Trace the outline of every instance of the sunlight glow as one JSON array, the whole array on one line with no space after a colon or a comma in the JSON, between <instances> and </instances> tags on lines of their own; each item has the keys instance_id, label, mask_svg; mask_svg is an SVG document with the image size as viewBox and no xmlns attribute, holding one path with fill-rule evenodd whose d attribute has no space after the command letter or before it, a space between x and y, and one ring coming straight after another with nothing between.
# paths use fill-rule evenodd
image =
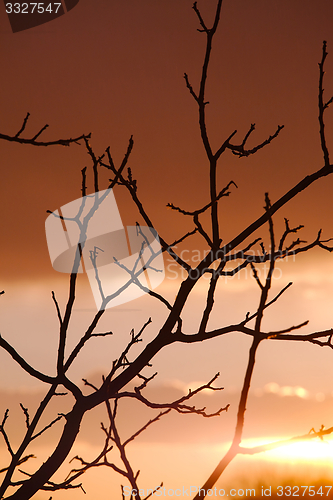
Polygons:
<instances>
[{"instance_id":1,"label":"sunlight glow","mask_svg":"<svg viewBox=\"0 0 333 500\"><path fill-rule=\"evenodd\" d=\"M292 460L303 461L318 460L333 463L333 441L322 441L315 439L310 441L300 442L278 448L269 452L272 459L279 460Z\"/></svg>"},{"instance_id":2,"label":"sunlight glow","mask_svg":"<svg viewBox=\"0 0 333 500\"><path fill-rule=\"evenodd\" d=\"M333 465L333 440L328 440L328 439L321 441L317 439L297 442L268 451L261 454L261 458L271 461L300 462L310 462L308 461L324 462L328 465ZM247 440L243 445L247 447L252 447L277 441L277 438L264 438L266 439L254 440Z\"/></svg>"}]
</instances>

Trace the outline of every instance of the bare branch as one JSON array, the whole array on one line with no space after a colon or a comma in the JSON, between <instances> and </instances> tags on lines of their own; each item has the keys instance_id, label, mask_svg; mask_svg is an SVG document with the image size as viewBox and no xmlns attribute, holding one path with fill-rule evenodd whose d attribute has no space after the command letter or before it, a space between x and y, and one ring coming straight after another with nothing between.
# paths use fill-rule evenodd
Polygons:
<instances>
[{"instance_id":1,"label":"bare branch","mask_svg":"<svg viewBox=\"0 0 333 500\"><path fill-rule=\"evenodd\" d=\"M137 431L129 438L125 441L124 440L123 445L124 447L132 441L143 432L151 425L156 422L163 416L167 414L171 411L171 407L163 412L161 412L154 418L150 420L143 426Z\"/></svg>"},{"instance_id":2,"label":"bare branch","mask_svg":"<svg viewBox=\"0 0 333 500\"><path fill-rule=\"evenodd\" d=\"M189 81L187 73L184 73L184 77L186 84L186 85L189 90L191 95L193 96L197 103L198 101L199 103L199 99L198 97L194 91L192 86Z\"/></svg>"},{"instance_id":3,"label":"bare branch","mask_svg":"<svg viewBox=\"0 0 333 500\"><path fill-rule=\"evenodd\" d=\"M24 130L25 128L30 115L30 114L28 111L27 114L23 121L22 127L20 129L15 136L16 138L20 136L20 135Z\"/></svg>"},{"instance_id":4,"label":"bare branch","mask_svg":"<svg viewBox=\"0 0 333 500\"><path fill-rule=\"evenodd\" d=\"M53 377L48 376L36 370L27 363L17 352L0 334L0 346L7 351L16 362L28 373L32 376L46 383L50 384L54 384L56 379Z\"/></svg>"},{"instance_id":5,"label":"bare branch","mask_svg":"<svg viewBox=\"0 0 333 500\"><path fill-rule=\"evenodd\" d=\"M65 416L62 414L60 415L59 413L58 417L57 417L53 420L40 431L32 436L31 439L32 440L37 438L47 430L50 428L57 422Z\"/></svg>"},{"instance_id":6,"label":"bare branch","mask_svg":"<svg viewBox=\"0 0 333 500\"><path fill-rule=\"evenodd\" d=\"M323 95L324 91L323 87L324 71L324 66L325 60L328 54L326 49L327 47L327 42L324 40L322 50L322 58L319 64L319 93L318 97L319 117L320 133L321 147L323 152L324 158L325 168L330 166L329 154L326 142L325 132L324 113L325 110L332 101L333 97L324 105L323 99Z\"/></svg>"},{"instance_id":7,"label":"bare branch","mask_svg":"<svg viewBox=\"0 0 333 500\"><path fill-rule=\"evenodd\" d=\"M263 290L264 286L262 284L260 280L256 269L252 262L250 262L250 263L254 278L256 281L260 289Z\"/></svg>"},{"instance_id":8,"label":"bare branch","mask_svg":"<svg viewBox=\"0 0 333 500\"><path fill-rule=\"evenodd\" d=\"M241 145L234 145L229 143L225 146L232 151L232 153L240 157L247 157L255 153L264 147L269 144L278 136L280 132L284 127L284 125L280 126L278 126L278 127L274 134L269 136L269 138L262 142L262 143L251 149L246 150L244 147L246 141L249 135L249 131L247 134ZM253 129L250 131L254 130L254 125L253 124Z\"/></svg>"},{"instance_id":9,"label":"bare branch","mask_svg":"<svg viewBox=\"0 0 333 500\"><path fill-rule=\"evenodd\" d=\"M240 446L238 450L240 454L245 454L252 455L275 449L283 446L287 446L296 442L301 442L314 439L318 437L323 441L323 436L330 435L333 431L333 426L327 429L323 426L320 427L322 428L318 431L311 429L309 433L301 436L297 436L286 440L281 440L254 447L249 448Z\"/></svg>"},{"instance_id":10,"label":"bare branch","mask_svg":"<svg viewBox=\"0 0 333 500\"><path fill-rule=\"evenodd\" d=\"M152 322L151 318L150 317L135 336L134 331L132 328L131 335L131 340L126 347L120 356L118 360L115 361L111 371L107 377L106 377L103 385L107 386L111 380L112 377L118 369L124 366L124 360L126 363L127 355L132 346L137 343L141 341L141 336L148 325Z\"/></svg>"},{"instance_id":11,"label":"bare branch","mask_svg":"<svg viewBox=\"0 0 333 500\"><path fill-rule=\"evenodd\" d=\"M86 195L86 173L87 167L85 167L81 170L82 178L82 188L81 186L82 197L85 197Z\"/></svg>"},{"instance_id":12,"label":"bare branch","mask_svg":"<svg viewBox=\"0 0 333 500\"><path fill-rule=\"evenodd\" d=\"M198 409L194 406L190 406L182 403L187 401L197 394L205 389L208 389L214 391L219 391L225 389L220 387L216 388L211 385L218 377L220 373L218 373L206 384L199 387L193 391L189 390L188 394L170 403L154 403L150 401L143 396L138 388L135 389L135 393L130 392L126 392L118 393L117 396L118 399L125 397L136 398L150 408L159 409L167 408L176 410L179 413L193 413L198 414L205 417L219 416L222 411L227 411L230 405L221 408L217 411L213 413L207 413L205 407Z\"/></svg>"},{"instance_id":13,"label":"bare branch","mask_svg":"<svg viewBox=\"0 0 333 500\"><path fill-rule=\"evenodd\" d=\"M52 298L55 304L60 325L62 325L62 319L60 309L56 298L55 295L54 291L52 291Z\"/></svg>"},{"instance_id":14,"label":"bare branch","mask_svg":"<svg viewBox=\"0 0 333 500\"><path fill-rule=\"evenodd\" d=\"M10 136L5 134L0 134L0 139L2 139L10 142L14 142L22 144L29 144L35 146L49 146L56 145L69 146L73 143L80 144L80 141L90 138L91 134L84 135L84 134L75 138L64 139L60 139L53 141L38 141L36 140L48 126L47 124L42 127L31 139L19 137L25 129L30 115L28 112L25 118L24 118L22 126L19 130L14 136Z\"/></svg>"},{"instance_id":15,"label":"bare branch","mask_svg":"<svg viewBox=\"0 0 333 500\"><path fill-rule=\"evenodd\" d=\"M200 24L201 25L203 29L197 31L201 31L208 32L209 30L206 25L204 21L198 8L197 7L197 2L195 1L192 8L193 8L198 17Z\"/></svg>"},{"instance_id":16,"label":"bare branch","mask_svg":"<svg viewBox=\"0 0 333 500\"><path fill-rule=\"evenodd\" d=\"M163 487L163 482L161 482L161 484L155 488L152 492L147 495L149 496L147 496L142 500L147 500Z\"/></svg>"},{"instance_id":17,"label":"bare branch","mask_svg":"<svg viewBox=\"0 0 333 500\"><path fill-rule=\"evenodd\" d=\"M107 332L99 333L94 333L90 336L93 337L103 337L113 335L113 332L111 331Z\"/></svg>"},{"instance_id":18,"label":"bare branch","mask_svg":"<svg viewBox=\"0 0 333 500\"><path fill-rule=\"evenodd\" d=\"M282 288L278 294L271 300L265 304L265 308L269 307L271 305L276 302L281 295L294 283L290 282L286 285L286 286ZM243 324L245 324L253 319L257 316L257 312L252 315L247 317Z\"/></svg>"},{"instance_id":19,"label":"bare branch","mask_svg":"<svg viewBox=\"0 0 333 500\"><path fill-rule=\"evenodd\" d=\"M302 328L302 327L307 325L310 322L307 320L297 325L292 326L288 328L278 331L273 332L269 332L266 334L266 338L268 339L272 339L282 334L291 332L292 331Z\"/></svg>"},{"instance_id":20,"label":"bare branch","mask_svg":"<svg viewBox=\"0 0 333 500\"><path fill-rule=\"evenodd\" d=\"M203 314L199 329L199 334L202 334L201 335L205 333L210 314L213 308L214 302L214 296L218 279L218 275L214 274L211 278L208 292L207 297L206 307Z\"/></svg>"},{"instance_id":21,"label":"bare branch","mask_svg":"<svg viewBox=\"0 0 333 500\"><path fill-rule=\"evenodd\" d=\"M140 391L146 387L148 383L152 380L157 376L157 372L156 372L150 377L146 377L139 373L137 376L144 381L143 382L140 386L135 387L135 391Z\"/></svg>"},{"instance_id":22,"label":"bare branch","mask_svg":"<svg viewBox=\"0 0 333 500\"><path fill-rule=\"evenodd\" d=\"M224 196L228 196L231 194L230 193L229 189L231 185L233 185L237 188L238 187L234 181L230 181L219 193L215 199L210 202L200 209L190 212L191 211L186 211L178 207L173 205L173 204L168 202L167 207L179 212L180 213L184 215L194 216L203 213L209 208L213 205L212 204L216 202Z\"/></svg>"},{"instance_id":23,"label":"bare branch","mask_svg":"<svg viewBox=\"0 0 333 500\"><path fill-rule=\"evenodd\" d=\"M16 467L27 461L31 458L36 458L36 456L32 454L31 454L24 457L17 461ZM9 467L4 467L6 468L0 469L0 473L7 471L8 471Z\"/></svg>"},{"instance_id":24,"label":"bare branch","mask_svg":"<svg viewBox=\"0 0 333 500\"><path fill-rule=\"evenodd\" d=\"M6 420L8 419L9 411L9 409L6 409L0 428L0 431L3 436L4 439L8 450L11 456L14 456L14 453L10 444L10 442L7 434L4 428ZM6 470L8 469L3 469Z\"/></svg>"},{"instance_id":25,"label":"bare branch","mask_svg":"<svg viewBox=\"0 0 333 500\"><path fill-rule=\"evenodd\" d=\"M24 407L22 403L20 403L20 406L25 415L26 419L26 426L28 430L30 426L30 419L28 409Z\"/></svg>"},{"instance_id":26,"label":"bare branch","mask_svg":"<svg viewBox=\"0 0 333 500\"><path fill-rule=\"evenodd\" d=\"M93 165L94 183L94 192L98 192L99 191L98 180L98 166L104 155L97 159L95 155L87 138L84 138L84 143L85 141L86 148L92 160Z\"/></svg>"}]
</instances>

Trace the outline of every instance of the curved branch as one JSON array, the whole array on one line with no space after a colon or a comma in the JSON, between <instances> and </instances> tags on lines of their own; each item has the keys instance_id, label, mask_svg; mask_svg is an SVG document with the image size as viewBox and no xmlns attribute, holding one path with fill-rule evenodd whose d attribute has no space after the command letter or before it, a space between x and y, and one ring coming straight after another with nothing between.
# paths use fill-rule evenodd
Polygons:
<instances>
[{"instance_id":1,"label":"curved branch","mask_svg":"<svg viewBox=\"0 0 333 500\"><path fill-rule=\"evenodd\" d=\"M35 369L25 361L25 359L20 356L17 352L0 334L0 346L9 353L14 360L28 373L35 378L41 381L52 385L52 384L56 383L56 378L44 374Z\"/></svg>"}]
</instances>

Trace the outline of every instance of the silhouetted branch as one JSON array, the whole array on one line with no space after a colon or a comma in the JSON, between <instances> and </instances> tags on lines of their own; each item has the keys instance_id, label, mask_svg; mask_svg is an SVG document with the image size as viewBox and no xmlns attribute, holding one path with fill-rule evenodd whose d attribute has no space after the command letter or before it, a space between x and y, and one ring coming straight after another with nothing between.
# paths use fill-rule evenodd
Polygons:
<instances>
[{"instance_id":1,"label":"silhouetted branch","mask_svg":"<svg viewBox=\"0 0 333 500\"><path fill-rule=\"evenodd\" d=\"M187 238L190 236L195 235L198 230L198 228L195 228L194 230L187 233L185 235L171 243L169 248L166 250L170 253L172 251L172 247L174 247L182 242ZM181 263L180 265L182 265Z\"/></svg>"},{"instance_id":2,"label":"silhouetted branch","mask_svg":"<svg viewBox=\"0 0 333 500\"><path fill-rule=\"evenodd\" d=\"M76 221L80 233L80 237L70 278L69 294L63 317L53 291L52 295L60 325L57 358L57 377L50 377L34 369L0 335L0 344L26 372L51 386L31 420L27 409L20 403L26 419L25 437L15 454L4 427L9 414L6 410L0 429L11 457L11 464L1 471L6 471L6 477L0 489L1 499L9 486L21 486L10 498L14 500L28 500L40 490L83 488L73 482L90 468L106 466L126 478L134 490L138 491L137 482L140 470L135 473L126 453L126 446L172 409L180 413L198 414L204 417L217 416L228 409L228 405L213 413L208 413L205 408L197 408L188 402L192 397L205 389L216 391L223 389L212 385L216 378L172 402L155 403L143 396L142 391L155 376L145 377L142 371L162 348L175 342L193 343L236 332L252 337L244 380L239 400L235 431L230 448L204 485L205 490L211 489L227 465L239 453L254 454L260 447L246 449L241 446L246 407L256 360L257 350L261 342L274 340L307 342L323 347L333 348L333 329L301 335L294 332L306 325L307 321L283 329L267 332L262 329L263 314L292 284L287 284L270 301L272 278L277 260L293 256L316 247L332 252L333 247L329 244L333 239L321 239L321 229L315 240L308 244L299 238L289 242L290 233L296 234L303 226L291 227L285 218L285 230L277 243L274 232L273 216L278 210L317 180L333 173L325 136L324 112L333 101L333 97L325 102L323 98L324 63L327 55L325 41L319 69L319 116L321 145L324 156L324 167L305 177L272 205L266 192L264 212L260 217L223 246L220 236L219 199L230 194L231 182L221 190L218 185L217 168L220 157L227 150L242 158L251 155L271 143L279 134L284 126L278 126L275 133L253 148L247 147L255 129L253 122L238 145L234 143L237 130L233 130L216 151L212 149L206 122L206 86L213 38L219 24L222 0L217 0L213 24L209 29L195 1L193 8L206 39L205 53L198 87L195 91L187 74L184 75L186 86L198 107L200 132L209 170L209 199L204 206L190 212L168 203L167 207L192 217L195 229L182 235L170 245L161 237L162 252L167 251L174 260L187 271L188 275L182 282L172 304L161 294L149 289L140 283L140 275L147 269L157 271L153 266L153 260L158 254L149 243L149 239L141 229L142 244L132 268L115 259L116 264L128 273L129 279L115 292L106 297L96 266L98 246L90 253L102 301L101 307L80 339L67 357L67 337L72 317L76 293L77 277L89 221L108 194L99 194L99 166L110 169L109 190L118 185L126 188L143 219L155 236L154 225L139 196L137 182L128 163L134 140L130 138L122 163L116 167L108 147L100 157L94 152L89 142L90 135L83 135L75 139L42 142L38 140L46 129L47 124L29 139L21 137L27 126L29 112L15 136L0 135L0 139L39 146L56 144L69 145L83 140L92 163L94 195L93 206L83 218L87 190L86 179L86 168L82 169L82 202L75 217L67 218L53 214L63 221ZM108 303L133 284L165 304L168 309L168 315L163 325L158 328L153 339L143 346L140 353L131 359L132 347L143 339L143 333L151 320L150 318L136 335L134 328L130 331L130 339L99 387L83 379L92 390L86 396L65 374L90 338L112 335L112 331L96 332L97 326ZM220 277L233 276L249 265L259 289L259 299L256 312L247 314L243 321L207 332L207 327L215 304L217 284ZM109 421L108 426L100 425L105 438L103 448L94 461L89 462L78 456L74 457L82 466L72 470L64 482L56 483L50 480L68 456L80 429L80 424L85 413L102 403L106 405ZM12 477L18 465L25 462L32 455L22 457L30 443L63 417L65 422L58 444L48 458L35 473L22 472L29 479L13 482ZM153 409L163 410L124 440L120 437L117 426L117 408L123 398L133 398ZM196 333L183 333L181 315L196 284L206 274L211 274L206 301ZM56 390L59 385L65 386L76 398L72 409L65 414L61 413L40 431L34 433L48 403L57 394ZM194 269L176 253L174 247L198 232L204 239L209 251ZM269 230L270 249L258 238L254 239L254 233L267 222ZM119 466L109 460L109 454L115 447L118 451L123 465ZM322 427L318 432L312 430L310 439L332 433L333 428L326 430ZM123 390L136 376L143 382L131 391ZM264 278L259 278L258 265L269 262ZM210 210L209 227L198 217ZM250 251L257 242L259 251L253 256ZM143 266L138 265L147 252L149 257ZM225 267L229 261L235 262L232 269ZM138 492L130 496L141 500ZM250 320L254 320L254 327L248 328ZM233 251L241 246L243 250ZM276 446L269 443L263 446Z\"/></svg>"},{"instance_id":3,"label":"silhouetted branch","mask_svg":"<svg viewBox=\"0 0 333 500\"><path fill-rule=\"evenodd\" d=\"M148 383L152 380L157 376L157 372L155 372L152 376L148 377L146 377L141 374L136 375L139 376L137 377L143 380L143 383L139 386L135 387L135 391L140 391L146 387Z\"/></svg>"},{"instance_id":4,"label":"silhouetted branch","mask_svg":"<svg viewBox=\"0 0 333 500\"><path fill-rule=\"evenodd\" d=\"M48 376L40 372L29 365L5 339L0 335L0 346L9 353L14 360L28 373L32 376L48 384L52 384L57 380L53 377Z\"/></svg>"},{"instance_id":5,"label":"silhouetted branch","mask_svg":"<svg viewBox=\"0 0 333 500\"><path fill-rule=\"evenodd\" d=\"M26 426L28 430L30 426L30 419L28 409L24 407L22 403L20 403L20 406L22 410L23 411L26 418Z\"/></svg>"},{"instance_id":6,"label":"silhouetted branch","mask_svg":"<svg viewBox=\"0 0 333 500\"><path fill-rule=\"evenodd\" d=\"M95 279L97 283L99 291L102 301L103 303L105 300L105 296L103 290L102 283L99 276L98 268L96 264L96 261L98 254L99 251L104 252L104 250L94 245L94 249L89 251L89 253L90 259L94 269L95 275Z\"/></svg>"},{"instance_id":7,"label":"silhouetted branch","mask_svg":"<svg viewBox=\"0 0 333 500\"><path fill-rule=\"evenodd\" d=\"M120 356L119 359L114 361L112 369L109 374L106 378L105 380L105 384L108 384L111 379L115 373L119 368L124 367L124 362L128 363L127 359L127 355L132 346L137 343L141 341L142 339L140 338L147 326L152 322L151 318L149 318L147 322L143 325L139 332L135 336L133 328L130 333L131 335L131 339L130 341Z\"/></svg>"},{"instance_id":8,"label":"silhouetted branch","mask_svg":"<svg viewBox=\"0 0 333 500\"><path fill-rule=\"evenodd\" d=\"M206 417L219 416L222 411L227 411L230 405L229 404L221 408L217 411L213 413L207 413L205 407L198 409L194 406L190 406L182 403L187 401L200 392L206 389L214 391L219 391L225 389L220 387L217 388L212 386L212 383L218 378L219 374L218 372L207 384L202 385L193 391L189 390L188 394L170 403L154 403L150 401L141 394L140 388L135 388L135 393L127 391L123 392L117 394L117 398L120 399L124 397L134 398L145 404L147 406L154 409L162 409L166 408L170 410L173 409L180 413L194 413Z\"/></svg>"},{"instance_id":9,"label":"silhouetted branch","mask_svg":"<svg viewBox=\"0 0 333 500\"><path fill-rule=\"evenodd\" d=\"M109 332L98 333L94 333L90 336L93 337L104 337L108 336L113 335L113 332L109 331Z\"/></svg>"},{"instance_id":10,"label":"silhouetted branch","mask_svg":"<svg viewBox=\"0 0 333 500\"><path fill-rule=\"evenodd\" d=\"M0 431L3 436L4 439L8 450L11 456L14 456L14 453L12 447L11 447L9 439L4 427L9 414L9 409L6 409L0 428ZM5 469L0 472L2 472L8 469Z\"/></svg>"},{"instance_id":11,"label":"silhouetted branch","mask_svg":"<svg viewBox=\"0 0 333 500\"><path fill-rule=\"evenodd\" d=\"M16 467L17 466L18 466L25 462L31 458L36 458L36 456L32 454L31 454L24 457L17 461ZM0 473L8 471L9 467L4 467L6 468L0 469Z\"/></svg>"},{"instance_id":12,"label":"silhouetted branch","mask_svg":"<svg viewBox=\"0 0 333 500\"><path fill-rule=\"evenodd\" d=\"M89 142L87 138L84 138L84 143L85 141L86 148L92 160L93 166L94 186L94 191L96 194L99 190L98 179L98 166L103 158L104 154L97 159Z\"/></svg>"},{"instance_id":13,"label":"silhouetted branch","mask_svg":"<svg viewBox=\"0 0 333 500\"><path fill-rule=\"evenodd\" d=\"M265 308L269 307L271 305L277 301L280 297L293 283L291 282L289 282L286 286L281 289L275 297L265 304ZM246 324L257 316L257 312L250 316L249 314L246 318L246 319L243 324Z\"/></svg>"},{"instance_id":14,"label":"silhouetted branch","mask_svg":"<svg viewBox=\"0 0 333 500\"><path fill-rule=\"evenodd\" d=\"M60 310L59 305L55 296L55 294L53 290L52 293L52 298L55 304L60 325L62 325L62 319Z\"/></svg>"},{"instance_id":15,"label":"silhouetted branch","mask_svg":"<svg viewBox=\"0 0 333 500\"><path fill-rule=\"evenodd\" d=\"M65 481L61 483L56 483L51 481L47 481L43 486L41 486L40 490L45 491L55 491L62 490L77 489L81 489L85 494L86 492L81 483L76 485L72 485L70 481ZM26 481L22 480L20 481L14 481L10 484L13 486L18 486L23 485ZM19 470L20 472L30 478L34 475L27 472L20 469Z\"/></svg>"},{"instance_id":16,"label":"silhouetted branch","mask_svg":"<svg viewBox=\"0 0 333 500\"><path fill-rule=\"evenodd\" d=\"M72 138L66 139L60 139L53 141L38 141L36 140L49 125L44 125L33 137L29 139L20 137L25 128L30 115L28 112L25 118L24 118L22 126L19 130L14 136L10 136L5 134L0 134L0 139L2 139L11 142L16 142L22 144L29 144L35 146L49 146L56 145L69 146L73 143L80 144L80 140L85 140L86 138L90 138L91 134L85 135L84 134L73 139Z\"/></svg>"},{"instance_id":17,"label":"silhouetted branch","mask_svg":"<svg viewBox=\"0 0 333 500\"><path fill-rule=\"evenodd\" d=\"M151 219L144 208L142 203L138 197L137 192L137 185L130 174L128 180L123 176L121 172L116 170L110 151L109 146L106 150L109 161L109 165L101 161L101 165L111 170L115 174L115 178L112 180L110 179L111 183L109 187L113 187L115 184L119 184L127 188L131 196L133 201L137 207L140 214L149 228L155 229ZM174 246L182 241L186 238L194 233L196 231L187 234L178 239L170 245L162 238L160 232L158 232L161 246L163 252L168 251L169 255L180 265L185 269L189 271L190 266L178 256L172 248ZM123 164L125 167L129 153L125 157ZM128 153L130 151L133 145L133 140L129 146Z\"/></svg>"},{"instance_id":18,"label":"silhouetted branch","mask_svg":"<svg viewBox=\"0 0 333 500\"><path fill-rule=\"evenodd\" d=\"M327 50L327 42L324 40L322 50L322 58L319 64L319 92L318 99L319 115L320 135L322 151L323 151L325 167L329 168L330 165L329 154L326 142L325 131L324 114L325 110L333 100L333 97L324 104L323 97L324 90L323 88L324 70L324 66L326 58L328 54L326 48Z\"/></svg>"},{"instance_id":19,"label":"silhouetted branch","mask_svg":"<svg viewBox=\"0 0 333 500\"><path fill-rule=\"evenodd\" d=\"M107 427L102 423L101 428L105 435L105 440L103 448L96 458L89 462L79 456L75 456L71 461L76 460L80 462L82 467L73 469L71 471L63 484L67 484L73 481L90 469L103 466L109 467L116 472L127 478L132 487L132 491L136 491L134 498L139 499L140 497L137 482L139 471L135 474L126 454L126 446L133 441L149 427L173 409L181 413L196 413L205 416L215 416L228 409L229 405L212 414L206 414L205 408L199 409L182 404L204 389L217 390L223 390L219 388L212 387L212 383L216 380L219 374L216 374L208 383L201 386L193 391L190 390L188 394L169 404L163 405L151 403L145 398L143 398L140 391L147 386L148 382L152 380L156 374L148 378L140 375L138 376L145 381L140 386L135 388L135 393L118 393L115 399L112 411L110 401L106 400L105 402L109 419L109 426ZM148 421L123 442L121 439L116 424L117 411L119 401L124 397L134 397L138 399L148 406L154 408L160 408L164 407L165 409L153 418ZM109 460L108 455L114 449L110 442L115 444L119 452L124 468L121 468ZM97 391L97 388L85 380L85 383L93 388ZM132 339L136 338L133 332Z\"/></svg>"},{"instance_id":20,"label":"silhouetted branch","mask_svg":"<svg viewBox=\"0 0 333 500\"><path fill-rule=\"evenodd\" d=\"M202 319L199 328L199 335L201 335L205 333L210 314L213 308L214 302L214 296L217 284L218 279L218 275L214 274L211 278L208 292L207 296L206 307L203 313Z\"/></svg>"},{"instance_id":21,"label":"silhouetted branch","mask_svg":"<svg viewBox=\"0 0 333 500\"><path fill-rule=\"evenodd\" d=\"M81 170L82 178L82 182L81 189L82 197L85 197L86 195L86 173L87 167L85 167Z\"/></svg>"},{"instance_id":22,"label":"silhouetted branch","mask_svg":"<svg viewBox=\"0 0 333 500\"><path fill-rule=\"evenodd\" d=\"M327 346L333 349L332 341L333 329L328 329L330 330L325 330L320 332L316 332L308 334L298 335L284 335L282 330L279 334L279 332L269 332L266 334L268 338L275 340L283 340L309 342L318 345L322 347ZM302 327L309 322L305 322L299 326ZM326 341L317 340L328 337Z\"/></svg>"},{"instance_id":23,"label":"silhouetted branch","mask_svg":"<svg viewBox=\"0 0 333 500\"><path fill-rule=\"evenodd\" d=\"M235 183L234 181L230 181L227 186L222 189L214 200L207 204L203 207L194 211L186 211L170 203L167 204L167 207L179 212L180 213L184 215L194 216L197 215L204 213L207 209L211 207L213 203L214 203L220 199L224 196L229 196L230 192L229 189L232 184L237 188L238 187Z\"/></svg>"},{"instance_id":24,"label":"silhouetted branch","mask_svg":"<svg viewBox=\"0 0 333 500\"><path fill-rule=\"evenodd\" d=\"M274 134L269 136L266 140L261 143L253 148L249 149L244 148L245 143L249 135L249 132L247 133L243 142L239 145L230 144L229 141L226 145L226 148L230 149L234 155L241 157L248 157L272 142L279 134L284 127L284 125L278 127ZM250 130L252 132L255 127L253 123Z\"/></svg>"},{"instance_id":25,"label":"silhouetted branch","mask_svg":"<svg viewBox=\"0 0 333 500\"><path fill-rule=\"evenodd\" d=\"M58 417L57 417L53 420L40 431L32 436L31 439L32 440L37 438L50 428L57 422L65 416L62 414L60 415L59 413ZM60 395L59 393L58 395Z\"/></svg>"},{"instance_id":26,"label":"silhouetted branch","mask_svg":"<svg viewBox=\"0 0 333 500\"><path fill-rule=\"evenodd\" d=\"M124 447L132 441L148 428L151 425L158 421L163 416L168 414L171 410L171 408L159 413L156 417L150 420L143 426L130 437L122 443Z\"/></svg>"}]
</instances>

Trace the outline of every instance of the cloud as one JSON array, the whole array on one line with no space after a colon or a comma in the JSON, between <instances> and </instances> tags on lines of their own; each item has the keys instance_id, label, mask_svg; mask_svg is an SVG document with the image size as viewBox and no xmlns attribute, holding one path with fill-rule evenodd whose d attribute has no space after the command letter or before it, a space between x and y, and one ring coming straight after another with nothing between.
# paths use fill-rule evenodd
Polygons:
<instances>
[{"instance_id":1,"label":"cloud","mask_svg":"<svg viewBox=\"0 0 333 500\"><path fill-rule=\"evenodd\" d=\"M300 386L281 386L274 382L273 382L266 384L264 387L264 392L267 393L272 393L278 395L282 397L289 396L296 396L303 399L308 399L310 396L309 392L304 388Z\"/></svg>"}]
</instances>

